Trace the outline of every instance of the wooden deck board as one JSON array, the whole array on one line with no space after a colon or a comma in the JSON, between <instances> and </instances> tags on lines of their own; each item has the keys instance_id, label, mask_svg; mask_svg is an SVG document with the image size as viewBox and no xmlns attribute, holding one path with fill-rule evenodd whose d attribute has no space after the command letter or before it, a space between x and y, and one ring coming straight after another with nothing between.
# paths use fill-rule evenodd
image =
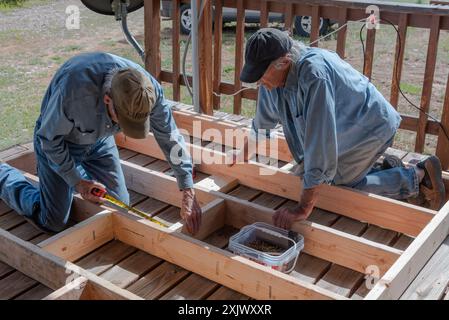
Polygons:
<instances>
[{"instance_id":1,"label":"wooden deck board","mask_svg":"<svg viewBox=\"0 0 449 320\"><path fill-rule=\"evenodd\" d=\"M20 272L17 271L12 273L4 278L0 280L0 300L4 300L11 299L20 294L26 291L32 287L38 284L36 281Z\"/></svg>"},{"instance_id":2,"label":"wooden deck board","mask_svg":"<svg viewBox=\"0 0 449 320\"><path fill-rule=\"evenodd\" d=\"M53 292L53 290L41 284L38 285L30 289L18 296L13 299L17 300L40 300L47 296L48 295Z\"/></svg>"},{"instance_id":3,"label":"wooden deck board","mask_svg":"<svg viewBox=\"0 0 449 320\"><path fill-rule=\"evenodd\" d=\"M441 245L434 254L400 298L402 300L433 300L442 299L447 289L449 282L449 236Z\"/></svg>"}]
</instances>

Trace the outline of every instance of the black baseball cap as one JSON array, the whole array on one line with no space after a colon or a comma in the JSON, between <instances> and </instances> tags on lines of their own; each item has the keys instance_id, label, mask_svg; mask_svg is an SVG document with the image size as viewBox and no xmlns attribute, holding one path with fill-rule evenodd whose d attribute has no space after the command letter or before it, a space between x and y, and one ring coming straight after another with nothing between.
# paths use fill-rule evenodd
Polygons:
<instances>
[{"instance_id":1,"label":"black baseball cap","mask_svg":"<svg viewBox=\"0 0 449 320\"><path fill-rule=\"evenodd\" d=\"M271 62L283 56L289 52L293 44L292 40L286 32L273 28L262 28L253 34L248 40L245 51L245 64L240 75L240 79L242 82L251 83L257 82L261 78L269 66Z\"/></svg>"}]
</instances>

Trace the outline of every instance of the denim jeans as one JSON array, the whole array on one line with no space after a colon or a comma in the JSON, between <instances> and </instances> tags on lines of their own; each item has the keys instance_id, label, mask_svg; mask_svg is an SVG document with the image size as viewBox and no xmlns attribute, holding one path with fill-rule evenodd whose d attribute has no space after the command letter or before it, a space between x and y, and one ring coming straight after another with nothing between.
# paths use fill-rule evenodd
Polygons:
<instances>
[{"instance_id":1,"label":"denim jeans","mask_svg":"<svg viewBox=\"0 0 449 320\"><path fill-rule=\"evenodd\" d=\"M413 167L407 168L398 167L398 168L387 169L385 170L373 169L360 181L350 187L363 191L399 200L405 199L418 196L419 190L419 183L417 175Z\"/></svg>"},{"instance_id":2,"label":"denim jeans","mask_svg":"<svg viewBox=\"0 0 449 320\"><path fill-rule=\"evenodd\" d=\"M39 180L38 188L27 181L20 171L6 164L0 165L0 198L10 207L23 216L30 218L34 216L42 227L57 232L65 228L70 215L70 210L73 198L74 188L69 186L53 169L41 150L39 141L35 138L34 142ZM67 143L71 156L82 174L83 178L95 180L105 185L108 193L129 204L129 197L120 163L118 151L113 136L101 139L92 145L78 145Z\"/></svg>"},{"instance_id":3,"label":"denim jeans","mask_svg":"<svg viewBox=\"0 0 449 320\"><path fill-rule=\"evenodd\" d=\"M399 167L382 170L371 166L367 173L363 178L351 183L347 186L366 192L399 200L417 197L419 193L419 181L415 170L412 166L408 168L404 167ZM394 139L394 135L379 151L375 159L373 159L373 164L392 144Z\"/></svg>"}]
</instances>

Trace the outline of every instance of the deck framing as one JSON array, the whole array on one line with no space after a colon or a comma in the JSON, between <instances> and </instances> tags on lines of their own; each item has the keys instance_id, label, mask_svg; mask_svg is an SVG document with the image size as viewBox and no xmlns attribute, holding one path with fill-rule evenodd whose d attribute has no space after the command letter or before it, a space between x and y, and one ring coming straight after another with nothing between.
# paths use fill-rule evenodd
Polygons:
<instances>
[{"instance_id":1,"label":"deck framing","mask_svg":"<svg viewBox=\"0 0 449 320\"><path fill-rule=\"evenodd\" d=\"M316 285L265 267L202 241L217 230L226 225L238 228L257 221L270 222L274 209L235 197L227 192L240 184L292 200L297 201L301 192L301 180L289 171L255 161L248 164L230 167L220 164L199 164L197 170L211 175L195 184L195 190L203 211L203 223L199 233L194 237L190 236L181 223L175 223L169 228L163 228L147 220L109 208L93 205L80 198L75 199L78 224L36 245L25 241L4 230L0 230L0 260L33 279L55 290L46 299L142 299L136 295L109 282L78 266L72 262L115 239L255 299L347 299L346 297ZM292 229L304 235L306 244L304 252L310 255L367 275L374 265L379 269L378 281L364 299L398 299L449 233L449 202L438 212L371 194L367 194L344 188L325 186L320 189L318 207L360 221L416 237L404 251L314 222L307 221L294 224ZM180 205L181 200L174 177L122 159L121 161L128 187L137 192L176 207ZM215 129L220 132L226 129L237 129L247 133L247 129L240 124L185 111L174 111L174 116L180 129L187 131L193 138L199 138L202 132L192 133L192 121L200 121L204 129ZM118 134L116 140L118 146L158 159L166 159L152 136L145 140L128 139ZM193 159L206 155L223 161L226 153L194 143L187 143ZM32 148L8 155L7 162L23 170L31 163ZM281 161L291 161L283 136L277 136ZM272 171L273 175L268 178L259 175L260 169ZM27 178L37 183L38 178L27 172Z\"/></svg>"}]
</instances>

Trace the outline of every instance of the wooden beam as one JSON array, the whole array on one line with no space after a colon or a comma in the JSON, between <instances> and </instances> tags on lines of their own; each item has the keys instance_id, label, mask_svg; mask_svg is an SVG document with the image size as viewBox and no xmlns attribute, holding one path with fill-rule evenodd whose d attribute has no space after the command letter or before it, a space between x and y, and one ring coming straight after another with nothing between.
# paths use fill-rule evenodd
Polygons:
<instances>
[{"instance_id":1,"label":"wooden beam","mask_svg":"<svg viewBox=\"0 0 449 320\"><path fill-rule=\"evenodd\" d=\"M0 228L0 260L33 279L50 288L56 290L64 286L69 282L81 276L98 285L101 290L109 295L111 299L135 299L140 300L141 298L125 290L119 288L114 285L83 269L36 246L17 237Z\"/></svg>"},{"instance_id":2,"label":"wooden beam","mask_svg":"<svg viewBox=\"0 0 449 320\"><path fill-rule=\"evenodd\" d=\"M235 46L235 57L234 80L234 92L238 91L242 88L242 84L240 80L240 74L243 67L244 43L245 19L245 15L244 0L237 0L237 18ZM242 94L238 94L234 96L233 109L233 114L241 114L242 100Z\"/></svg>"},{"instance_id":3,"label":"wooden beam","mask_svg":"<svg viewBox=\"0 0 449 320\"><path fill-rule=\"evenodd\" d=\"M161 29L160 28L160 0L144 0L144 29L145 61L145 69L153 75L156 79L160 81L161 65L160 40Z\"/></svg>"},{"instance_id":4,"label":"wooden beam","mask_svg":"<svg viewBox=\"0 0 449 320\"><path fill-rule=\"evenodd\" d=\"M194 239L179 233L169 233L163 229L132 216L117 212L113 213L113 222L116 238L121 241L167 261L175 264L209 279L257 299L340 299L341 297L328 291L306 283L285 274L268 268L244 258Z\"/></svg>"},{"instance_id":5,"label":"wooden beam","mask_svg":"<svg viewBox=\"0 0 449 320\"><path fill-rule=\"evenodd\" d=\"M221 135L222 141L215 141L221 144L234 148L238 146L238 141L249 135L250 131L249 127L233 121L217 119L218 118L192 112L187 110L181 111L173 111L173 116L179 129L186 130L190 135L196 138L203 139L205 130L213 130ZM277 146L277 150L273 150L276 152L270 152L270 142L266 140L266 148L259 148L259 155L275 158L287 162L294 160L284 136L280 134L276 134L273 142L273 146ZM226 139L227 134L230 138ZM221 137L215 137L218 139Z\"/></svg>"},{"instance_id":6,"label":"wooden beam","mask_svg":"<svg viewBox=\"0 0 449 320\"><path fill-rule=\"evenodd\" d=\"M318 47L319 43L314 41L316 41L319 37L320 33L320 6L315 4L312 8L312 12L311 16L312 22L311 20L311 25L310 42L316 42L311 45L313 47Z\"/></svg>"},{"instance_id":7,"label":"wooden beam","mask_svg":"<svg viewBox=\"0 0 449 320\"><path fill-rule=\"evenodd\" d=\"M398 108L399 88L402 74L402 70L404 57L407 32L408 19L409 19L408 15L405 13L400 14L398 27L399 33L399 38L396 39L395 58L393 67L392 82L390 98L390 102L396 109Z\"/></svg>"},{"instance_id":8,"label":"wooden beam","mask_svg":"<svg viewBox=\"0 0 449 320\"><path fill-rule=\"evenodd\" d=\"M347 32L347 26L344 26L339 32L338 30L337 39L337 45L336 52L339 54L340 58L344 59L345 57L346 38ZM339 8L339 27L347 23L347 9L345 8Z\"/></svg>"},{"instance_id":9,"label":"wooden beam","mask_svg":"<svg viewBox=\"0 0 449 320\"><path fill-rule=\"evenodd\" d=\"M214 13L214 59L213 88L214 92L219 93L220 85L222 77L222 53L223 25L222 4L222 0L215 0ZM219 96L214 96L214 109L218 110L220 107L221 100Z\"/></svg>"},{"instance_id":10,"label":"wooden beam","mask_svg":"<svg viewBox=\"0 0 449 320\"><path fill-rule=\"evenodd\" d=\"M368 265L378 265L382 272L386 271L400 255L401 251L390 248L386 246L377 244L371 241L357 237L317 224L306 222L306 223L295 225L294 230L299 232L305 236L306 247L304 252L342 265L360 272L365 272ZM225 200L226 206L226 219L227 223L239 228L247 224L259 221L263 221L271 223L271 217L274 211L253 203L219 192L209 190L196 185L195 192L199 199L221 199ZM149 182L144 191L152 195L155 189L159 189L162 184L165 193L173 193L177 188L176 182L169 176L139 167L126 168L127 163L123 163L123 170L127 172L133 171L132 175ZM204 228L206 233L214 228L207 222ZM225 216L220 212L209 213L212 216L219 214L220 218ZM134 189L133 180L127 184L132 189ZM220 201L219 200L217 209L222 210Z\"/></svg>"},{"instance_id":11,"label":"wooden beam","mask_svg":"<svg viewBox=\"0 0 449 320\"><path fill-rule=\"evenodd\" d=\"M436 153L440 160L443 170L449 170L449 140L444 131L440 127L439 132ZM441 120L441 124L449 136L449 74L447 80L445 97L442 112Z\"/></svg>"},{"instance_id":12,"label":"wooden beam","mask_svg":"<svg viewBox=\"0 0 449 320\"><path fill-rule=\"evenodd\" d=\"M432 24L430 29L430 33L427 54L425 71L423 85L420 108L424 113L429 111L432 92L438 49L438 45L440 30L440 16L434 15L436 16L432 16ZM424 147L426 134L426 127L428 116L421 112L420 111L415 144L415 152L421 153L424 151Z\"/></svg>"},{"instance_id":13,"label":"wooden beam","mask_svg":"<svg viewBox=\"0 0 449 320\"><path fill-rule=\"evenodd\" d=\"M173 100L180 101L181 97L180 78L180 71L181 67L180 56L180 12L181 0L173 0L172 3L172 49L173 71L173 81L172 79L173 87Z\"/></svg>"},{"instance_id":14,"label":"wooden beam","mask_svg":"<svg viewBox=\"0 0 449 320\"><path fill-rule=\"evenodd\" d=\"M388 229L414 236L418 235L434 216L435 211L408 204L376 195L365 193L349 188L321 185L317 207L326 210L350 217L354 219L367 222ZM230 177L237 179L241 184L293 200L299 201L302 188L301 179L293 174L274 167L251 161L247 164L237 164L231 167L225 164L226 155L221 152L195 145L187 144L193 159L197 162L202 162L197 167L199 171L210 174L225 174ZM152 135L146 139L138 140L129 138L125 139L120 135L115 137L118 145L125 148L161 159L165 158ZM200 161L206 158L216 158L216 163L208 164Z\"/></svg>"},{"instance_id":15,"label":"wooden beam","mask_svg":"<svg viewBox=\"0 0 449 320\"><path fill-rule=\"evenodd\" d=\"M204 4L203 11L198 23L198 61L200 66L199 71L199 76L201 80L199 82L199 99L201 109L203 113L211 115L213 114L213 72L212 59L213 55L212 36L212 6L211 1L206 1ZM200 0L193 0L198 2L198 9L200 6Z\"/></svg>"},{"instance_id":16,"label":"wooden beam","mask_svg":"<svg viewBox=\"0 0 449 320\"><path fill-rule=\"evenodd\" d=\"M103 211L80 223L73 226L38 244L38 246L51 253L61 258L68 260L72 262L93 251L109 241L113 240L112 218L109 211Z\"/></svg>"},{"instance_id":17,"label":"wooden beam","mask_svg":"<svg viewBox=\"0 0 449 320\"><path fill-rule=\"evenodd\" d=\"M41 300L86 300L88 293L86 286L89 280L83 277L78 277L63 287L53 292L46 297Z\"/></svg>"},{"instance_id":18,"label":"wooden beam","mask_svg":"<svg viewBox=\"0 0 449 320\"><path fill-rule=\"evenodd\" d=\"M415 239L385 275L379 280L375 286L366 297L366 299L398 299L441 244L449 233L449 203L448 201L433 219Z\"/></svg>"}]
</instances>

